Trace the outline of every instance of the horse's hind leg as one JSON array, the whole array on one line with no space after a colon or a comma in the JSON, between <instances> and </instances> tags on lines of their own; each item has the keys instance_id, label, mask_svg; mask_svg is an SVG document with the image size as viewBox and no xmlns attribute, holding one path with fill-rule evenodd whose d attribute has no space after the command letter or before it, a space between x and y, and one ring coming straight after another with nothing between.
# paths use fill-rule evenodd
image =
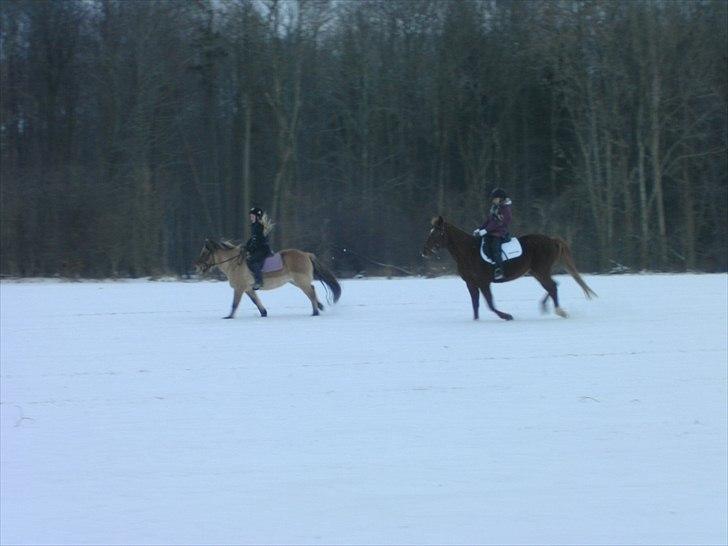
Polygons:
<instances>
[{"instance_id":1,"label":"horse's hind leg","mask_svg":"<svg viewBox=\"0 0 728 546\"><path fill-rule=\"evenodd\" d=\"M234 291L234 296L231 308L229 315L222 318L227 319L232 319L234 316L240 301L242 294L242 290L236 289Z\"/></svg>"},{"instance_id":2,"label":"horse's hind leg","mask_svg":"<svg viewBox=\"0 0 728 546\"><path fill-rule=\"evenodd\" d=\"M554 312L558 315L564 318L568 317L566 311L559 306L557 284L549 275L537 274L532 271L532 272L540 284L546 289L547 293L546 298L545 296L541 303L543 313L547 311L546 302L550 296L553 301L555 307Z\"/></svg>"},{"instance_id":3,"label":"horse's hind leg","mask_svg":"<svg viewBox=\"0 0 728 546\"><path fill-rule=\"evenodd\" d=\"M307 282L305 282L300 279L294 279L290 282L301 290L309 299L311 303L313 311L311 315L315 316L319 315L319 310L323 310L323 305L318 301L316 293L315 288L311 283L312 279L310 278L306 279Z\"/></svg>"},{"instance_id":4,"label":"horse's hind leg","mask_svg":"<svg viewBox=\"0 0 728 546\"><path fill-rule=\"evenodd\" d=\"M302 289L307 296L311 302L313 311L312 315L315 316L319 315L319 310L323 310L323 305L318 301L314 285L310 285Z\"/></svg>"},{"instance_id":5,"label":"horse's hind leg","mask_svg":"<svg viewBox=\"0 0 728 546\"><path fill-rule=\"evenodd\" d=\"M259 310L261 317L267 317L267 311L260 301L256 293L249 289L246 293Z\"/></svg>"},{"instance_id":6,"label":"horse's hind leg","mask_svg":"<svg viewBox=\"0 0 728 546\"><path fill-rule=\"evenodd\" d=\"M494 307L492 294L491 292L490 285L486 284L484 287L480 287L483 294L490 309L502 319L507 320L513 320L513 316L507 313L500 312Z\"/></svg>"}]
</instances>

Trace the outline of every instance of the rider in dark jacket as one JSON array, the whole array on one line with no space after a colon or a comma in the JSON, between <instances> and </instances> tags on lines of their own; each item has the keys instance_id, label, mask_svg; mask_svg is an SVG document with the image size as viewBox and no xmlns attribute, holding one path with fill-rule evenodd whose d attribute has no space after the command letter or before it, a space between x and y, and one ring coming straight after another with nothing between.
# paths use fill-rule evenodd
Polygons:
<instances>
[{"instance_id":1,"label":"rider in dark jacket","mask_svg":"<svg viewBox=\"0 0 728 546\"><path fill-rule=\"evenodd\" d=\"M255 281L253 289L256 290L263 286L263 280L262 269L265 258L272 254L266 234L263 219L264 214L261 208L254 207L249 210L249 215L251 223L251 235L245 245L247 265L254 277Z\"/></svg>"},{"instance_id":2,"label":"rider in dark jacket","mask_svg":"<svg viewBox=\"0 0 728 546\"><path fill-rule=\"evenodd\" d=\"M501 249L502 242L509 237L508 228L512 218L511 207L512 202L502 188L496 188L490 193L491 205L488 216L484 224L475 230L474 234L485 238L486 249L491 257L497 264L493 275L496 280L503 278L503 263Z\"/></svg>"}]
</instances>

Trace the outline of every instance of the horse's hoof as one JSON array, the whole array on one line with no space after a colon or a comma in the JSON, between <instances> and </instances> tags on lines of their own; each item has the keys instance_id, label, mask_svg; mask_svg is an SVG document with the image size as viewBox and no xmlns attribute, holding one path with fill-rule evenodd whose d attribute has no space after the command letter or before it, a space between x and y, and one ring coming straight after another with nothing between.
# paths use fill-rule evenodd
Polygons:
<instances>
[{"instance_id":1,"label":"horse's hoof","mask_svg":"<svg viewBox=\"0 0 728 546\"><path fill-rule=\"evenodd\" d=\"M231 319L234 317L232 316L225 316L227 317L223 317L223 319Z\"/></svg>"},{"instance_id":2,"label":"horse's hoof","mask_svg":"<svg viewBox=\"0 0 728 546\"><path fill-rule=\"evenodd\" d=\"M555 313L560 316L564 318L568 318L569 315L568 314L565 310L559 307L556 307L555 309Z\"/></svg>"},{"instance_id":3,"label":"horse's hoof","mask_svg":"<svg viewBox=\"0 0 728 546\"><path fill-rule=\"evenodd\" d=\"M514 319L514 318L512 315L504 313L502 317L501 318L505 319L503 320L510 321Z\"/></svg>"},{"instance_id":4,"label":"horse's hoof","mask_svg":"<svg viewBox=\"0 0 728 546\"><path fill-rule=\"evenodd\" d=\"M267 317L267 311L263 311L260 313L262 318Z\"/></svg>"}]
</instances>

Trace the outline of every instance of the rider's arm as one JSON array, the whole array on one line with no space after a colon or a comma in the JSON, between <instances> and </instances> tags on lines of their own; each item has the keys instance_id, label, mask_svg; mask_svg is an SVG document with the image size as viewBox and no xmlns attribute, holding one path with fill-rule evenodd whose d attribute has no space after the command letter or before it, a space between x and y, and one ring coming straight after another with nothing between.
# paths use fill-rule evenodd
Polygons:
<instances>
[{"instance_id":1,"label":"rider's arm","mask_svg":"<svg viewBox=\"0 0 728 546\"><path fill-rule=\"evenodd\" d=\"M499 212L500 220L503 226L508 227L511 221L512 217L511 209L510 205L506 205L501 207Z\"/></svg>"}]
</instances>

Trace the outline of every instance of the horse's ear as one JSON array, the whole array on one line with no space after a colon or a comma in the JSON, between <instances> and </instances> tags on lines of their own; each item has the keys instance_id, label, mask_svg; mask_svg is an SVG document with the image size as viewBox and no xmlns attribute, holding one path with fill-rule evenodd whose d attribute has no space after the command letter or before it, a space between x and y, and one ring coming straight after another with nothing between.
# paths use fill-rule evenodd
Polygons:
<instances>
[{"instance_id":1,"label":"horse's ear","mask_svg":"<svg viewBox=\"0 0 728 546\"><path fill-rule=\"evenodd\" d=\"M439 215L434 217L431 221L431 224L435 227L440 227L444 224L444 220L442 216Z\"/></svg>"}]
</instances>

